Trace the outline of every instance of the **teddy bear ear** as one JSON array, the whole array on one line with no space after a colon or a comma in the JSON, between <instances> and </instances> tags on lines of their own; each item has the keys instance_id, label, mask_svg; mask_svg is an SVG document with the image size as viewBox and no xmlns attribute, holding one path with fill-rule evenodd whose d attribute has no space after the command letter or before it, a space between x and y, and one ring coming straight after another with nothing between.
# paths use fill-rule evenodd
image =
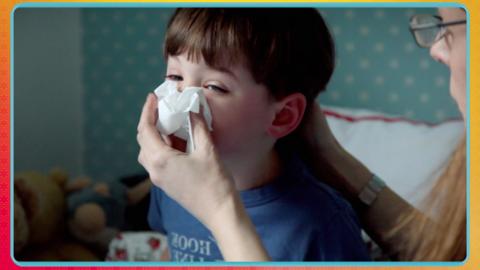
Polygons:
<instances>
[{"instance_id":1,"label":"teddy bear ear","mask_svg":"<svg viewBox=\"0 0 480 270\"><path fill-rule=\"evenodd\" d=\"M68 178L68 173L63 169L59 167L55 167L50 170L50 178L62 188L66 185Z\"/></svg>"}]
</instances>

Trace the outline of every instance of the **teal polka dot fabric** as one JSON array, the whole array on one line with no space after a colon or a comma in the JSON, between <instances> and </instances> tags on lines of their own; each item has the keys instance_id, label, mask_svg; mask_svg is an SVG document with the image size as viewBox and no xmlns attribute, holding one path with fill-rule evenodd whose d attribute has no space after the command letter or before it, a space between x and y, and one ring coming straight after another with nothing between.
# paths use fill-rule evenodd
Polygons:
<instances>
[{"instance_id":1,"label":"teal polka dot fabric","mask_svg":"<svg viewBox=\"0 0 480 270\"><path fill-rule=\"evenodd\" d=\"M85 101L86 110L85 130L85 165L87 174L99 179L118 177L142 171L142 167L138 164L137 159L139 148L136 141L136 131L141 109L146 97L147 93L153 91L156 86L164 81L165 66L162 54L162 44L167 22L174 9L131 9L84 9L82 16L83 32Z\"/></svg>"},{"instance_id":2,"label":"teal polka dot fabric","mask_svg":"<svg viewBox=\"0 0 480 270\"><path fill-rule=\"evenodd\" d=\"M162 53L162 46L166 25L174 9L140 8L85 8L82 12L85 100L85 159L86 173L97 179L115 178L144 171L137 161L139 149L136 140L136 128L145 96L164 80L165 65ZM373 8L326 8L320 10L334 35L337 52L337 67L326 92L319 96L319 100L324 104L357 108L365 108L424 121L435 122L459 116L456 108L448 93L448 70L430 58L428 50L417 48L408 29L409 16L416 13L434 13L435 9Z\"/></svg>"},{"instance_id":3,"label":"teal polka dot fabric","mask_svg":"<svg viewBox=\"0 0 480 270\"><path fill-rule=\"evenodd\" d=\"M429 54L429 49L418 48L408 28L409 17L414 14L434 14L436 9L401 9L397 8L383 9L359 8L355 9L322 9L321 13L327 21L334 36L337 50L337 68L326 93L322 94L319 99L322 103L339 106L370 109L423 121L436 122L460 116L448 92L449 84L448 69L433 60Z\"/></svg>"}]
</instances>

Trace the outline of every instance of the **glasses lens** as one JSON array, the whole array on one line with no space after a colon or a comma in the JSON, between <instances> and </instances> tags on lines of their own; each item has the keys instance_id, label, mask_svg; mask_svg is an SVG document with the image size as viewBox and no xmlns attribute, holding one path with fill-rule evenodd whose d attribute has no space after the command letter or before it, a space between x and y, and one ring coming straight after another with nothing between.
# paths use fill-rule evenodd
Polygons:
<instances>
[{"instance_id":1,"label":"glasses lens","mask_svg":"<svg viewBox=\"0 0 480 270\"><path fill-rule=\"evenodd\" d=\"M432 45L437 39L440 35L441 28L437 25L442 22L439 18L429 15L417 15L412 18L410 22L410 26L414 32L414 34L418 44L423 47L428 47Z\"/></svg>"}]
</instances>

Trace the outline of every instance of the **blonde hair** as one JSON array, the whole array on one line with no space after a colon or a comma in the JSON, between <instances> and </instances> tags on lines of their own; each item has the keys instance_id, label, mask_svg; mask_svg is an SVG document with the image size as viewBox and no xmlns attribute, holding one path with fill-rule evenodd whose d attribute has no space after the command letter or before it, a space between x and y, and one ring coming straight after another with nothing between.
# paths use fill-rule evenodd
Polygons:
<instances>
[{"instance_id":1,"label":"blonde hair","mask_svg":"<svg viewBox=\"0 0 480 270\"><path fill-rule=\"evenodd\" d=\"M410 237L398 246L398 256L405 260L426 261L457 261L464 260L466 255L466 138L464 135L452 156L445 170L437 180L424 202L425 212L414 210L400 217L398 226L392 231L392 236L398 233L407 233Z\"/></svg>"}]
</instances>

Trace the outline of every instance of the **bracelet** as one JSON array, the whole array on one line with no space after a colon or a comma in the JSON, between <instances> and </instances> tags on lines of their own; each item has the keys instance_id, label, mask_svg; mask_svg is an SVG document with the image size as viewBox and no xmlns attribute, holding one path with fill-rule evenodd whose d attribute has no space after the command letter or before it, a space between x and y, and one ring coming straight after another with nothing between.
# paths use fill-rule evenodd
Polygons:
<instances>
[{"instance_id":1,"label":"bracelet","mask_svg":"<svg viewBox=\"0 0 480 270\"><path fill-rule=\"evenodd\" d=\"M372 179L369 182L362 190L359 194L358 197L361 202L366 206L370 206L375 200L380 192L385 186L386 188L386 183L373 173Z\"/></svg>"}]
</instances>

